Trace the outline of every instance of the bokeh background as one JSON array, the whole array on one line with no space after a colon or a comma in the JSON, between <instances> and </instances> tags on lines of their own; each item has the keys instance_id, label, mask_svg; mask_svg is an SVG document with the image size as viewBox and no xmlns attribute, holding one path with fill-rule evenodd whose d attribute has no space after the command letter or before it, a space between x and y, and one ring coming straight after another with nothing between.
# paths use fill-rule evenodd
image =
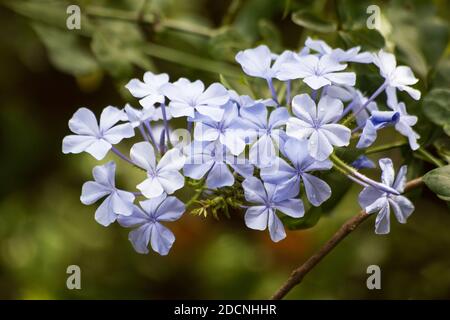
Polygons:
<instances>
[{"instance_id":1,"label":"bokeh background","mask_svg":"<svg viewBox=\"0 0 450 320\"><path fill-rule=\"evenodd\" d=\"M61 154L61 140L68 133L67 122L78 107L86 106L98 113L107 105L123 106L127 101L136 104L122 87L130 78L141 77L145 70L169 73L173 80L182 76L209 82L224 80L245 91L245 81L232 59L238 50L264 43L276 52L286 48L298 50L308 35L323 38L333 45L347 47L360 44L366 51L386 47L395 52L400 62L411 66L421 81L419 85L424 94L436 87L450 88L450 48L448 44L449 1L375 1L321 0L317 1L281 0L185 0L11 1L1 0L0 5L0 89L1 93L0 126L1 155L0 186L0 299L152 299L175 298L213 299L252 299L269 297L287 277L292 269L307 258L347 219L358 212L357 195L360 189L338 180L337 186L342 196L313 218L289 232L286 239L277 244L271 242L267 233L246 229L240 212L218 220L185 214L181 220L170 225L177 238L169 256L162 257L156 254L142 255L135 253L127 239L128 231L115 224L106 229L94 221L95 206L85 207L78 201L82 183L90 179L95 160L87 154L69 156ZM391 233L386 236L374 235L372 217L341 244L286 297L293 299L441 299L450 298L450 211L447 204L424 188L411 194L416 210L406 225L393 224ZM425 106L405 98L411 111L420 116L419 129L434 155L450 155L449 140L435 141L432 124L420 113ZM417 176L434 167L419 156L407 157L402 148L375 155L374 159L387 155L396 159L396 166L406 161L410 166L410 177ZM369 291L366 287L366 267L378 264L382 271L382 290ZM69 4L79 4L82 13L81 30L66 30L66 9ZM79 265L82 272L81 290L67 290L66 285L66 267L73 264ZM118 184L131 188L139 180L138 172L118 162ZM377 30L366 29L367 7L376 3L381 10L381 28ZM370 82L363 76L361 85L369 91L380 82ZM380 141L399 138L392 132L388 132Z\"/></svg>"}]
</instances>

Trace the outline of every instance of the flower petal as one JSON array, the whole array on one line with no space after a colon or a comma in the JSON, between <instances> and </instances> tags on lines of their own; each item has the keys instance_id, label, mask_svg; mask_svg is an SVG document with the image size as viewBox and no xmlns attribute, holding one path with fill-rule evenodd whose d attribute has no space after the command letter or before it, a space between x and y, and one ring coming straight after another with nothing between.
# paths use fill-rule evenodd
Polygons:
<instances>
[{"instance_id":1,"label":"flower petal","mask_svg":"<svg viewBox=\"0 0 450 320\"><path fill-rule=\"evenodd\" d=\"M163 187L160 182L158 178L152 178L150 177L146 179L141 183L136 186L137 189L141 191L144 196L150 199L153 198L160 196L164 191Z\"/></svg>"},{"instance_id":2,"label":"flower petal","mask_svg":"<svg viewBox=\"0 0 450 320\"><path fill-rule=\"evenodd\" d=\"M317 160L322 161L327 159L333 151L333 148L326 135L324 134L325 130L315 130L310 137L308 145L308 150L310 155Z\"/></svg>"},{"instance_id":3,"label":"flower petal","mask_svg":"<svg viewBox=\"0 0 450 320\"><path fill-rule=\"evenodd\" d=\"M128 238L130 242L131 242L136 252L143 254L145 254L149 253L148 246L149 240L150 242L150 237L151 231L153 227L153 224L143 224L143 225L134 230L132 230L129 234Z\"/></svg>"},{"instance_id":4,"label":"flower petal","mask_svg":"<svg viewBox=\"0 0 450 320\"><path fill-rule=\"evenodd\" d=\"M140 167L148 171L154 170L155 166L155 155L154 150L152 146L149 142L140 142L133 145L130 151L130 156L133 162Z\"/></svg>"},{"instance_id":5,"label":"flower petal","mask_svg":"<svg viewBox=\"0 0 450 320\"><path fill-rule=\"evenodd\" d=\"M330 198L332 193L329 185L324 181L310 174L304 173L303 172L302 177L305 188L306 194L309 202L314 206L320 206L324 202Z\"/></svg>"},{"instance_id":6,"label":"flower petal","mask_svg":"<svg viewBox=\"0 0 450 320\"><path fill-rule=\"evenodd\" d=\"M185 180L183 175L180 172L176 171L171 171L165 170L158 173L157 179L164 190L167 194L171 194L177 190L181 189L184 185Z\"/></svg>"},{"instance_id":7,"label":"flower petal","mask_svg":"<svg viewBox=\"0 0 450 320\"><path fill-rule=\"evenodd\" d=\"M245 223L247 227L256 230L265 230L267 227L269 210L264 206L252 206L254 207L249 207L246 211L244 219L245 219Z\"/></svg>"},{"instance_id":8,"label":"flower petal","mask_svg":"<svg viewBox=\"0 0 450 320\"><path fill-rule=\"evenodd\" d=\"M268 224L271 240L275 242L279 242L280 241L286 237L286 235L284 227L281 221L278 217L275 212L274 212L270 209Z\"/></svg>"},{"instance_id":9,"label":"flower petal","mask_svg":"<svg viewBox=\"0 0 450 320\"><path fill-rule=\"evenodd\" d=\"M283 201L275 203L275 208L285 214L291 217L295 218L299 218L303 217L305 212L304 210L304 206L302 200L298 199L288 199Z\"/></svg>"},{"instance_id":10,"label":"flower petal","mask_svg":"<svg viewBox=\"0 0 450 320\"><path fill-rule=\"evenodd\" d=\"M175 241L175 237L173 233L166 227L159 223L152 224L150 235L150 241L152 249L156 252L163 256L167 255Z\"/></svg>"},{"instance_id":11,"label":"flower petal","mask_svg":"<svg viewBox=\"0 0 450 320\"><path fill-rule=\"evenodd\" d=\"M86 108L81 108L77 110L69 121L69 127L71 131L77 134L81 135L96 136L99 132L99 127L95 116L93 112Z\"/></svg>"},{"instance_id":12,"label":"flower petal","mask_svg":"<svg viewBox=\"0 0 450 320\"><path fill-rule=\"evenodd\" d=\"M224 163L216 162L211 169L208 174L208 176L206 180L206 183L208 187L213 189L222 187L227 186L232 186L234 183L234 177L227 165Z\"/></svg>"},{"instance_id":13,"label":"flower petal","mask_svg":"<svg viewBox=\"0 0 450 320\"><path fill-rule=\"evenodd\" d=\"M155 215L158 221L176 221L182 216L186 209L185 204L175 197L171 196L166 198L157 209Z\"/></svg>"}]
</instances>

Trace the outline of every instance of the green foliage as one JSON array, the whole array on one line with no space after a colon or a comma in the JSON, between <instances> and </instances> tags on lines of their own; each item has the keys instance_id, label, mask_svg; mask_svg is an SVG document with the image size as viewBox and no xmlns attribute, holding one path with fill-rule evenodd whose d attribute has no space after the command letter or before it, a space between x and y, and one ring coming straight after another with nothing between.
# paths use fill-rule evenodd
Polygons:
<instances>
[{"instance_id":1,"label":"green foliage","mask_svg":"<svg viewBox=\"0 0 450 320\"><path fill-rule=\"evenodd\" d=\"M296 24L310 30L323 33L327 33L332 32L337 30L337 26L336 23L323 19L311 12L306 10L300 10L292 13L292 21Z\"/></svg>"},{"instance_id":2,"label":"green foliage","mask_svg":"<svg viewBox=\"0 0 450 320\"><path fill-rule=\"evenodd\" d=\"M434 123L438 125L443 128L443 129L449 137L450 135L450 89L438 88L429 92L425 97L423 101L423 110L426 116Z\"/></svg>"},{"instance_id":3,"label":"green foliage","mask_svg":"<svg viewBox=\"0 0 450 320\"><path fill-rule=\"evenodd\" d=\"M448 165L443 167L435 169L427 173L423 178L425 184L440 198L446 201L450 201L450 165Z\"/></svg>"}]
</instances>

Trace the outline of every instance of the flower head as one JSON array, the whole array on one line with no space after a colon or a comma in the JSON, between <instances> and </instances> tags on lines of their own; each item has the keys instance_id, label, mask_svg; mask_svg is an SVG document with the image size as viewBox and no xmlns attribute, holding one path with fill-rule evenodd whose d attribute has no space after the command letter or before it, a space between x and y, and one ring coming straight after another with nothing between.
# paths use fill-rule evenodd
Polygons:
<instances>
[{"instance_id":1,"label":"flower head","mask_svg":"<svg viewBox=\"0 0 450 320\"><path fill-rule=\"evenodd\" d=\"M376 212L378 212L375 224L375 233L380 234L387 234L390 230L390 210L393 209L396 218L398 222L404 224L414 210L414 206L406 197L385 192L373 186L368 186L363 189L359 196L359 202L362 208L369 214ZM392 160L387 158L379 159L379 164L382 171L381 181L387 186L391 187L401 193L405 190L407 167L402 165L395 179L395 175Z\"/></svg>"},{"instance_id":2,"label":"flower head","mask_svg":"<svg viewBox=\"0 0 450 320\"><path fill-rule=\"evenodd\" d=\"M255 140L255 142L250 149L249 157L250 161L259 167L269 166L276 157L276 148L285 140L283 128L289 118L289 114L286 108L282 107L277 108L268 115L268 109L261 103L260 103L253 106L241 109L240 111L242 118L246 120L248 124L248 137L253 140Z\"/></svg>"},{"instance_id":3,"label":"flower head","mask_svg":"<svg viewBox=\"0 0 450 320\"><path fill-rule=\"evenodd\" d=\"M278 78L282 66L287 62L293 62L295 54L291 51L286 50L281 54L274 57L269 48L263 44L255 48L248 49L238 52L235 58L236 60L241 66L244 72L249 76L261 78L268 80L274 78ZM272 60L276 60L275 61L272 66Z\"/></svg>"},{"instance_id":4,"label":"flower head","mask_svg":"<svg viewBox=\"0 0 450 320\"><path fill-rule=\"evenodd\" d=\"M246 122L240 118L237 106L232 102L228 102L224 108L225 113L221 121L218 122L211 119L209 117L201 116L196 119L196 124L194 130L194 139L198 141L218 141L227 147L233 155L238 155L242 153L246 145L244 134L247 128Z\"/></svg>"},{"instance_id":5,"label":"flower head","mask_svg":"<svg viewBox=\"0 0 450 320\"><path fill-rule=\"evenodd\" d=\"M165 98L161 91L162 87L169 82L169 77L166 73L156 75L151 72L146 72L143 77L143 82L138 79L131 79L125 87L129 90L132 95L137 98L141 98L139 101L141 105L145 108L149 108L153 107L155 103L164 103Z\"/></svg>"},{"instance_id":6,"label":"flower head","mask_svg":"<svg viewBox=\"0 0 450 320\"><path fill-rule=\"evenodd\" d=\"M146 142L141 142L134 144L130 151L131 160L139 167L143 169L147 172L147 178L137 186L144 196L151 198L157 197L164 193L171 194L184 186L184 178L179 171L183 166L185 161L185 158L177 148L171 149L165 153L157 164L155 156L154 149L150 143Z\"/></svg>"},{"instance_id":7,"label":"flower head","mask_svg":"<svg viewBox=\"0 0 450 320\"><path fill-rule=\"evenodd\" d=\"M115 171L116 167L115 163L111 161L104 165L94 167L93 172L94 181L85 182L82 188L82 193L80 199L83 204L90 205L102 198L106 197L103 202L98 208L95 213L95 218L98 223L104 226L107 226L114 222L119 215L128 216L132 214L133 208L133 204L135 197L133 193L120 190L115 187Z\"/></svg>"},{"instance_id":8,"label":"flower head","mask_svg":"<svg viewBox=\"0 0 450 320\"><path fill-rule=\"evenodd\" d=\"M351 72L340 72L348 66L345 64L341 64L328 54L320 57L313 55L299 56L295 56L296 61L283 64L278 79L283 80L302 79L310 87L315 90L325 86L333 84L344 85L348 85L352 86L355 85L356 77L355 73Z\"/></svg>"},{"instance_id":9,"label":"flower head","mask_svg":"<svg viewBox=\"0 0 450 320\"><path fill-rule=\"evenodd\" d=\"M231 168L240 175L244 177L252 176L254 169L252 165L247 163L246 159L236 157L230 154L222 144L215 142L201 142L195 141L187 147L188 160L184 166L184 174L188 177L195 179L201 179L206 176L206 186L209 188L214 189L226 186L233 186L235 179L230 169Z\"/></svg>"},{"instance_id":10,"label":"flower head","mask_svg":"<svg viewBox=\"0 0 450 320\"><path fill-rule=\"evenodd\" d=\"M349 144L351 133L350 129L342 125L334 123L341 115L343 111L342 101L325 96L321 98L317 107L313 100L306 94L294 96L292 104L294 113L296 117L289 118L286 127L286 135L299 139L308 139L308 152L314 158L320 161L326 160L333 151L333 146L346 146Z\"/></svg>"},{"instance_id":11,"label":"flower head","mask_svg":"<svg viewBox=\"0 0 450 320\"><path fill-rule=\"evenodd\" d=\"M119 224L125 227L138 227L129 233L129 239L137 253L146 254L149 252L148 247L149 242L153 250L161 255L167 255L171 248L175 240L175 235L160 222L169 222L178 220L185 211L185 205L175 197L163 194L155 198L140 202L140 207L134 206L133 213L129 216L121 216L118 220Z\"/></svg>"},{"instance_id":12,"label":"flower head","mask_svg":"<svg viewBox=\"0 0 450 320\"><path fill-rule=\"evenodd\" d=\"M406 91L414 100L419 100L421 96L421 92L409 86L416 84L418 80L414 75L410 67L404 66L397 66L396 58L393 54L380 50L378 54L374 54L373 63L379 68L381 76L385 78L386 82L386 92L388 95L388 100L393 99L389 96L395 93L395 89L402 91Z\"/></svg>"},{"instance_id":13,"label":"flower head","mask_svg":"<svg viewBox=\"0 0 450 320\"><path fill-rule=\"evenodd\" d=\"M128 118L124 112L115 107L107 106L103 111L100 117L100 123L99 125L93 112L86 108L81 108L77 110L69 122L69 127L75 135L66 136L63 140L62 152L66 154L69 153L80 153L84 151L90 154L98 160L103 159L111 148L113 144L117 144L123 139L133 137L135 133L132 126L128 123L116 125L118 121L126 121Z\"/></svg>"},{"instance_id":14,"label":"flower head","mask_svg":"<svg viewBox=\"0 0 450 320\"><path fill-rule=\"evenodd\" d=\"M216 121L220 121L223 116L224 110L220 107L228 102L229 98L228 92L220 83L213 83L205 90L203 82L199 80L192 82L184 78L181 78L172 84L168 83L162 88L162 92L169 98L171 104L169 104L171 115L176 118L186 116L190 118L191 120L195 118L195 112L208 117Z\"/></svg>"},{"instance_id":15,"label":"flower head","mask_svg":"<svg viewBox=\"0 0 450 320\"><path fill-rule=\"evenodd\" d=\"M258 179L254 177L248 177L242 184L246 200L253 205L247 208L245 215L245 222L248 228L259 230L264 230L268 227L272 241L277 242L285 238L286 234L282 223L276 213L278 211L295 218L301 218L304 214L304 207L301 199L292 199L276 185L267 183L263 183Z\"/></svg>"},{"instance_id":16,"label":"flower head","mask_svg":"<svg viewBox=\"0 0 450 320\"><path fill-rule=\"evenodd\" d=\"M318 161L310 156L307 149L307 141L290 138L287 140L282 149L283 153L292 165L288 164L284 159L278 158L272 166L261 169L261 179L265 182L277 185L281 188L279 192L285 191L290 197L296 197L300 191L300 185L302 181L304 185L307 197L310 203L315 206L319 206L331 196L331 189L327 183L311 174L310 172L328 170L333 166L331 160Z\"/></svg>"},{"instance_id":17,"label":"flower head","mask_svg":"<svg viewBox=\"0 0 450 320\"><path fill-rule=\"evenodd\" d=\"M370 63L374 60L371 54L367 52L360 53L360 47L354 47L347 50L346 51L340 48L334 49L332 48L322 40L313 40L309 36L305 42L305 46L310 49L317 52L321 56L328 54L338 62L349 62L366 63Z\"/></svg>"},{"instance_id":18,"label":"flower head","mask_svg":"<svg viewBox=\"0 0 450 320\"><path fill-rule=\"evenodd\" d=\"M359 148L365 148L373 144L377 137L377 131L380 129L390 125L395 125L399 122L400 115L398 112L390 111L373 111L371 116L367 120L364 127L361 135L356 147Z\"/></svg>"},{"instance_id":19,"label":"flower head","mask_svg":"<svg viewBox=\"0 0 450 320\"><path fill-rule=\"evenodd\" d=\"M407 113L405 104L402 102L394 104L388 106L398 114L399 114L399 118L395 125L395 129L400 133L408 138L409 144L412 150L417 150L419 147L419 143L418 145L417 140L421 136L415 131L411 128L417 123L418 119L417 116L412 116Z\"/></svg>"}]
</instances>

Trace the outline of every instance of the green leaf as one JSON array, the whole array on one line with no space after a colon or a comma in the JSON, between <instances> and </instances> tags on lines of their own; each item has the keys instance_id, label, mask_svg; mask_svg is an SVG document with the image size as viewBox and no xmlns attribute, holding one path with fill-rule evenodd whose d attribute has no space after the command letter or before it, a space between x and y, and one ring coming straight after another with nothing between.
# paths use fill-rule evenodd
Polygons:
<instances>
[{"instance_id":1,"label":"green leaf","mask_svg":"<svg viewBox=\"0 0 450 320\"><path fill-rule=\"evenodd\" d=\"M363 50L375 50L383 48L385 45L385 40L379 31L375 29L361 28L362 29L357 29L346 31L339 31L339 35L344 42L349 47L361 46Z\"/></svg>"},{"instance_id":2,"label":"green leaf","mask_svg":"<svg viewBox=\"0 0 450 320\"><path fill-rule=\"evenodd\" d=\"M110 22L105 22L97 28L93 35L93 39L91 45L94 53L97 59L104 69L108 71L113 76L119 79L130 78L133 74L134 65L146 70L153 69L153 65L149 57L145 54L145 50L148 46L137 26L126 22L120 22L112 21Z\"/></svg>"},{"instance_id":3,"label":"green leaf","mask_svg":"<svg viewBox=\"0 0 450 320\"><path fill-rule=\"evenodd\" d=\"M317 224L321 217L323 213L322 209L319 207L313 207L305 213L304 217L300 218L294 218L284 215L281 218L283 223L288 229L292 230L296 230L312 228Z\"/></svg>"},{"instance_id":4,"label":"green leaf","mask_svg":"<svg viewBox=\"0 0 450 320\"><path fill-rule=\"evenodd\" d=\"M300 10L293 13L292 16L292 21L296 24L303 27L313 31L325 33L336 31L338 25L334 22L331 22L323 19L313 13L306 10Z\"/></svg>"},{"instance_id":5,"label":"green leaf","mask_svg":"<svg viewBox=\"0 0 450 320\"><path fill-rule=\"evenodd\" d=\"M448 165L443 167L435 169L427 173L423 178L424 182L428 187L430 189L440 198L446 201L450 201L450 165Z\"/></svg>"},{"instance_id":6,"label":"green leaf","mask_svg":"<svg viewBox=\"0 0 450 320\"><path fill-rule=\"evenodd\" d=\"M270 44L271 49L275 51L282 51L282 39L280 31L277 28L271 21L267 20L260 20L258 24L260 34L262 38L262 42L268 44Z\"/></svg>"},{"instance_id":7,"label":"green leaf","mask_svg":"<svg viewBox=\"0 0 450 320\"><path fill-rule=\"evenodd\" d=\"M91 74L99 69L98 65L94 57L88 49L89 48L84 47L78 36L74 33L69 31L55 28L39 23L34 23L31 25L44 45L47 51L49 59L54 66L61 71L76 76Z\"/></svg>"},{"instance_id":8,"label":"green leaf","mask_svg":"<svg viewBox=\"0 0 450 320\"><path fill-rule=\"evenodd\" d=\"M438 88L430 91L424 99L423 102L423 110L426 116L434 123L442 127L446 133L446 134L450 136L450 89Z\"/></svg>"}]
</instances>

